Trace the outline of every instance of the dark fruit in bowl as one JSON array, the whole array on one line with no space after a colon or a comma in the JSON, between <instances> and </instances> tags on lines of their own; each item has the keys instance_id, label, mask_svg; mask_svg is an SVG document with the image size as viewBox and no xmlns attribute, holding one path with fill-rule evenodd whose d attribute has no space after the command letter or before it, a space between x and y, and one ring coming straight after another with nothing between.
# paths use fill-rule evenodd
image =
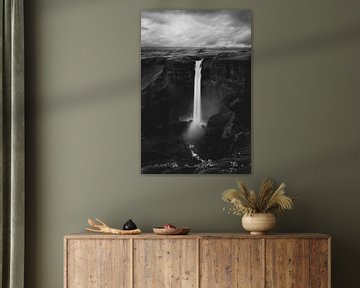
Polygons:
<instances>
[{"instance_id":1,"label":"dark fruit in bowl","mask_svg":"<svg viewBox=\"0 0 360 288\"><path fill-rule=\"evenodd\" d=\"M168 229L173 229L177 228L173 225L169 223L164 225L163 224L163 228Z\"/></svg>"},{"instance_id":2,"label":"dark fruit in bowl","mask_svg":"<svg viewBox=\"0 0 360 288\"><path fill-rule=\"evenodd\" d=\"M137 227L135 223L130 219L123 225L123 230L133 230L137 229Z\"/></svg>"}]
</instances>

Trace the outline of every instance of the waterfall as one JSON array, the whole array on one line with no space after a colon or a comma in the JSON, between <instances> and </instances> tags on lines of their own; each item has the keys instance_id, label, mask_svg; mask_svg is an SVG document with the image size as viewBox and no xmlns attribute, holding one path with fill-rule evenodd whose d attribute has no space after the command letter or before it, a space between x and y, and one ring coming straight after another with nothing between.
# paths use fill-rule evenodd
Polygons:
<instances>
[{"instance_id":1,"label":"waterfall","mask_svg":"<svg viewBox=\"0 0 360 288\"><path fill-rule=\"evenodd\" d=\"M200 60L195 62L195 68L194 87L194 98L193 117L193 123L197 125L201 125L201 75L202 63L203 59Z\"/></svg>"}]
</instances>

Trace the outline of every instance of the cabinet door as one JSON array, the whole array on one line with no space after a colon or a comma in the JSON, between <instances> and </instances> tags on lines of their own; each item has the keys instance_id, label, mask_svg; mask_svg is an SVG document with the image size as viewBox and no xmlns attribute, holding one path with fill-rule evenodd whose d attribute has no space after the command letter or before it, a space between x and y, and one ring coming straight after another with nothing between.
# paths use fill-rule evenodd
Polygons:
<instances>
[{"instance_id":1,"label":"cabinet door","mask_svg":"<svg viewBox=\"0 0 360 288\"><path fill-rule=\"evenodd\" d=\"M197 240L191 239L140 239L134 241L134 288L165 288L184 287L188 288L197 287L197 277L198 273L197 264Z\"/></svg>"},{"instance_id":2,"label":"cabinet door","mask_svg":"<svg viewBox=\"0 0 360 288\"><path fill-rule=\"evenodd\" d=\"M131 251L130 240L104 240L106 239L92 240L86 239L82 240L68 239L66 252L67 254L67 268L65 278L65 287L70 288L127 288L131 287Z\"/></svg>"},{"instance_id":3,"label":"cabinet door","mask_svg":"<svg viewBox=\"0 0 360 288\"><path fill-rule=\"evenodd\" d=\"M266 288L286 288L290 287L295 288L300 288L309 287L310 271L310 267L309 246L310 240L304 239L266 239Z\"/></svg>"},{"instance_id":4,"label":"cabinet door","mask_svg":"<svg viewBox=\"0 0 360 288\"><path fill-rule=\"evenodd\" d=\"M209 287L214 288L259 288L264 286L264 278L263 247L262 240L258 239L204 239L200 241L200 287L207 288Z\"/></svg>"},{"instance_id":5,"label":"cabinet door","mask_svg":"<svg viewBox=\"0 0 360 288\"><path fill-rule=\"evenodd\" d=\"M310 288L326 288L330 287L330 264L331 266L330 259L330 249L329 245L331 240L323 239L312 239L310 242Z\"/></svg>"}]
</instances>

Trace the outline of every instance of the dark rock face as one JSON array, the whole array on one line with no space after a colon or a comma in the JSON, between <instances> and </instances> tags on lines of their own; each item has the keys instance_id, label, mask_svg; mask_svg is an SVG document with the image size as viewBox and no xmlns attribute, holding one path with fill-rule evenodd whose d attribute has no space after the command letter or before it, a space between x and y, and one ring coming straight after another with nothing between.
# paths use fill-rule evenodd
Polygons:
<instances>
[{"instance_id":1,"label":"dark rock face","mask_svg":"<svg viewBox=\"0 0 360 288\"><path fill-rule=\"evenodd\" d=\"M250 157L251 137L251 64L249 51L227 51L211 50L206 48L199 50L169 48L160 50L147 48L142 51L142 100L141 104L142 142L142 172L147 174L170 173L190 174L237 173L251 173ZM203 59L201 87L202 114L204 122L204 133L194 142L190 143L185 136L191 125L191 121L193 105L194 75L194 68L195 60Z\"/></svg>"},{"instance_id":2,"label":"dark rock face","mask_svg":"<svg viewBox=\"0 0 360 288\"><path fill-rule=\"evenodd\" d=\"M193 94L193 87L194 69L192 61L188 59L179 59L169 60L161 58L151 58L142 60L142 127L147 129L159 125L165 125L173 121L177 121L179 116L190 109L191 102Z\"/></svg>"}]
</instances>

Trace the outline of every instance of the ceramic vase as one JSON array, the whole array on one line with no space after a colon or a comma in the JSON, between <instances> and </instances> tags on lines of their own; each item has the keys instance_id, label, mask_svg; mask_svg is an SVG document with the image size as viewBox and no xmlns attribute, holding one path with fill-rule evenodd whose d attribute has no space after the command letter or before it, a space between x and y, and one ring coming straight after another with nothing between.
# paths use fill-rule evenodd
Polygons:
<instances>
[{"instance_id":1,"label":"ceramic vase","mask_svg":"<svg viewBox=\"0 0 360 288\"><path fill-rule=\"evenodd\" d=\"M251 235L262 235L275 228L276 224L276 218L274 214L270 213L254 213L256 214L248 215L243 215L242 220L242 225L245 230L249 231Z\"/></svg>"}]
</instances>

